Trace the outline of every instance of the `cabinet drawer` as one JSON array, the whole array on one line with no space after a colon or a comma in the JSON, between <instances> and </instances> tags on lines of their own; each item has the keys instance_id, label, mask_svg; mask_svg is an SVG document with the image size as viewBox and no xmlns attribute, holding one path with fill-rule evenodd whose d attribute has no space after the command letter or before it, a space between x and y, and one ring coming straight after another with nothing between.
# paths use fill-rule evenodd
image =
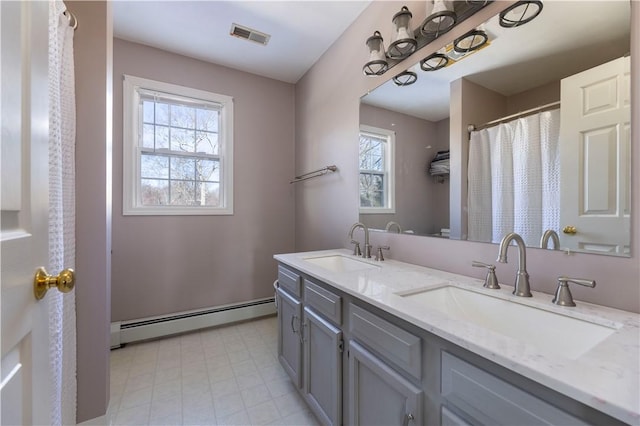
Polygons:
<instances>
[{"instance_id":1,"label":"cabinet drawer","mask_svg":"<svg viewBox=\"0 0 640 426\"><path fill-rule=\"evenodd\" d=\"M417 379L421 380L421 342L420 338L357 306L350 303L349 325L351 334L360 341Z\"/></svg>"},{"instance_id":2,"label":"cabinet drawer","mask_svg":"<svg viewBox=\"0 0 640 426\"><path fill-rule=\"evenodd\" d=\"M278 280L279 286L283 288L289 292L297 297L301 297L301 276L295 272L279 264L278 269Z\"/></svg>"},{"instance_id":3,"label":"cabinet drawer","mask_svg":"<svg viewBox=\"0 0 640 426\"><path fill-rule=\"evenodd\" d=\"M442 352L441 394L450 402L481 424L489 425L534 424L581 425L585 423L567 413L481 369L446 352Z\"/></svg>"},{"instance_id":4,"label":"cabinet drawer","mask_svg":"<svg viewBox=\"0 0 640 426\"><path fill-rule=\"evenodd\" d=\"M452 412L443 405L441 408L441 425L444 426L471 426L471 425Z\"/></svg>"},{"instance_id":5,"label":"cabinet drawer","mask_svg":"<svg viewBox=\"0 0 640 426\"><path fill-rule=\"evenodd\" d=\"M328 319L340 326L342 320L341 311L342 304L341 301L341 297L305 279L304 282L304 300L305 304L311 307Z\"/></svg>"}]
</instances>

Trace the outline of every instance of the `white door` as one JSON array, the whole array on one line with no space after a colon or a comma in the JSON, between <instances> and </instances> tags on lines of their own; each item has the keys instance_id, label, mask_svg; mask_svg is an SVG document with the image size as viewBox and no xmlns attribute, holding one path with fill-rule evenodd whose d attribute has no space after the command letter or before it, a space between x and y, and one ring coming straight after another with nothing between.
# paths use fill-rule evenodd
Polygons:
<instances>
[{"instance_id":1,"label":"white door","mask_svg":"<svg viewBox=\"0 0 640 426\"><path fill-rule=\"evenodd\" d=\"M48 2L18 1L14 2L0 1L1 35L1 102L2 146L0 175L1 183L1 229L0 233L1 281L1 375L0 389L1 405L0 421L2 425L49 424L50 408L48 314L47 298L36 302L33 287L34 276L38 267L46 266L48 259L48 10Z\"/></svg>"},{"instance_id":2,"label":"white door","mask_svg":"<svg viewBox=\"0 0 640 426\"><path fill-rule=\"evenodd\" d=\"M623 57L561 80L561 120L560 143L561 173L561 229L567 226L575 227L575 233L560 233L561 247L584 251L617 254L628 254L630 243L630 89L630 57Z\"/></svg>"}]
</instances>

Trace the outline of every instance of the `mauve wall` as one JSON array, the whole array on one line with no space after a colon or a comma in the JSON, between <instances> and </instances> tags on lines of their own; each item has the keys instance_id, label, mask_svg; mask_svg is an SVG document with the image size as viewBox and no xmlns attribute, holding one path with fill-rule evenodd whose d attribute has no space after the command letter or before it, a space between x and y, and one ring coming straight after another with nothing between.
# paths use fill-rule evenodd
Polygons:
<instances>
[{"instance_id":1,"label":"mauve wall","mask_svg":"<svg viewBox=\"0 0 640 426\"><path fill-rule=\"evenodd\" d=\"M481 124L506 115L506 98L498 93L476 84L464 78L461 78L451 83L450 109L451 113L450 120L450 158L451 176L450 219L451 237L457 239L466 239L468 234L467 207L468 194L467 189L468 176L467 172L469 145L468 125L477 123Z\"/></svg>"},{"instance_id":2,"label":"mauve wall","mask_svg":"<svg viewBox=\"0 0 640 426\"><path fill-rule=\"evenodd\" d=\"M77 374L77 421L82 422L105 414L109 400L109 340L111 264L111 173L112 113L111 102L112 80L112 24L110 3L91 1L71 1L66 4L79 22L74 38L76 109L76 270Z\"/></svg>"},{"instance_id":3,"label":"mauve wall","mask_svg":"<svg viewBox=\"0 0 640 426\"><path fill-rule=\"evenodd\" d=\"M339 176L315 180L298 187L296 202L296 249L300 251L341 247L348 247L347 232L351 224L358 219L357 194L357 172L359 98L382 81L426 56L425 50L415 53L385 77L369 79L362 75L362 66L367 60L365 41L375 30L380 30L386 41L390 39L390 19L402 4L395 2L373 2L357 20L296 85L296 163L299 171L325 162L339 164ZM638 247L640 232L636 219L640 213L640 198L637 190L633 193L632 258L623 258L586 254L575 254L529 249L527 261L533 290L553 293L558 275L594 278L599 282L595 290L576 286L572 290L575 298L640 313L640 254ZM481 278L485 272L471 266L472 259L495 263L497 245L382 233L372 233L372 244L389 244L391 258ZM431 50L469 30L509 3L495 2L486 7L471 20L464 22L442 37L440 43L432 43ZM632 73L637 76L640 71L640 4L632 1ZM510 263L498 265L497 272L501 282L512 283L517 265L515 249L510 248ZM633 164L640 165L640 132L640 114L633 113ZM417 23L424 17L424 3L407 2ZM632 81L632 101L635 108L640 108L640 86L635 77ZM640 176L636 167L632 178L635 189L640 187Z\"/></svg>"},{"instance_id":4,"label":"mauve wall","mask_svg":"<svg viewBox=\"0 0 640 426\"><path fill-rule=\"evenodd\" d=\"M507 115L518 113L522 111L555 102L560 100L560 82L559 80L507 97Z\"/></svg>"},{"instance_id":5,"label":"mauve wall","mask_svg":"<svg viewBox=\"0 0 640 426\"><path fill-rule=\"evenodd\" d=\"M429 121L363 103L360 107L360 124L395 131L395 199L396 214L360 214L360 220L371 228L384 229L388 221L396 221L401 225L403 230L411 230L419 234L432 233L445 226L438 221L442 216L441 211L448 208L437 202L438 192L441 186L427 174L427 166L439 149L448 149L448 139L438 139L436 124Z\"/></svg>"},{"instance_id":6,"label":"mauve wall","mask_svg":"<svg viewBox=\"0 0 640 426\"><path fill-rule=\"evenodd\" d=\"M294 175L294 128L295 118L293 85L211 64L116 38L114 42L114 115L112 308L112 321L132 319L239 302L273 296L272 283L277 274L273 253L294 251L294 193L289 181ZM122 85L123 73L228 95L234 97L234 216L122 216Z\"/></svg>"}]
</instances>

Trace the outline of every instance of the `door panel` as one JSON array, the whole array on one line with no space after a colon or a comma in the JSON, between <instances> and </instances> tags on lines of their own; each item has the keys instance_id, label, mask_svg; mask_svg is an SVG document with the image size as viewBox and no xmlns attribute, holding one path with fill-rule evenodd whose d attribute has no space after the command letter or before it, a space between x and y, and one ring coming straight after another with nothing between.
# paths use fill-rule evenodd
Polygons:
<instances>
[{"instance_id":1,"label":"door panel","mask_svg":"<svg viewBox=\"0 0 640 426\"><path fill-rule=\"evenodd\" d=\"M281 364L290 377L293 383L299 388L302 386L302 341L300 335L300 329L302 322L302 305L300 301L296 299L280 288L275 292L278 299L278 355Z\"/></svg>"},{"instance_id":2,"label":"door panel","mask_svg":"<svg viewBox=\"0 0 640 426\"><path fill-rule=\"evenodd\" d=\"M48 4L44 2L17 2L0 2L2 72L2 144L2 160L0 172L2 184L0 246L1 253L2 350L0 392L2 411L0 422L4 424L48 424L51 404L49 378L48 299L36 302L33 291L34 275L38 267L47 265L48 256Z\"/></svg>"},{"instance_id":3,"label":"door panel","mask_svg":"<svg viewBox=\"0 0 640 426\"><path fill-rule=\"evenodd\" d=\"M423 392L372 354L353 341L349 342L349 424L368 426L381 425L422 425L422 402Z\"/></svg>"},{"instance_id":4,"label":"door panel","mask_svg":"<svg viewBox=\"0 0 640 426\"><path fill-rule=\"evenodd\" d=\"M561 234L561 247L570 249L617 254L629 254L630 236L630 72L630 57L623 57L561 80L561 124L560 142L561 180L561 227L574 226L577 230L576 234Z\"/></svg>"},{"instance_id":5,"label":"door panel","mask_svg":"<svg viewBox=\"0 0 640 426\"><path fill-rule=\"evenodd\" d=\"M307 307L304 307L304 327L303 331L304 351L304 394L305 398L317 416L325 425L337 425L341 424L342 410L342 352L341 348L342 336L342 331L334 326Z\"/></svg>"}]
</instances>

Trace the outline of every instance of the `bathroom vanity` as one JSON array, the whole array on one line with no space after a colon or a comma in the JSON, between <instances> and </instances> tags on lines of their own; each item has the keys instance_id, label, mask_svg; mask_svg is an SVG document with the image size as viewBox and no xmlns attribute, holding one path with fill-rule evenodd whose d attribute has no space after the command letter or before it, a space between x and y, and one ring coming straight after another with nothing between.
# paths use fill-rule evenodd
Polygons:
<instances>
[{"instance_id":1,"label":"bathroom vanity","mask_svg":"<svg viewBox=\"0 0 640 426\"><path fill-rule=\"evenodd\" d=\"M347 249L275 255L279 263L276 296L278 311L278 351L280 362L317 417L324 424L389 425L638 424L640 420L640 315L580 302L573 308L552 305L551 295L534 292L531 298L512 296L512 287L504 285L498 290L484 289L480 280L391 260L380 262L351 255Z\"/></svg>"}]
</instances>

